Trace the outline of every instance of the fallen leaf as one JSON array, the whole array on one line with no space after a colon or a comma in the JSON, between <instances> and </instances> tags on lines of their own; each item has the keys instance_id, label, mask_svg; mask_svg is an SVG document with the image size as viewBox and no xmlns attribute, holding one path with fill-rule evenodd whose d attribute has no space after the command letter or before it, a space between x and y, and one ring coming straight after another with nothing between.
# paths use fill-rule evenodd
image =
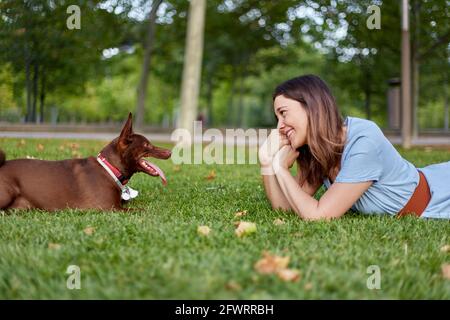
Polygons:
<instances>
[{"instance_id":1,"label":"fallen leaf","mask_svg":"<svg viewBox=\"0 0 450 320\"><path fill-rule=\"evenodd\" d=\"M64 151L65 149L64 145L60 145L58 149L61 151Z\"/></svg>"},{"instance_id":2,"label":"fallen leaf","mask_svg":"<svg viewBox=\"0 0 450 320\"><path fill-rule=\"evenodd\" d=\"M91 235L95 232L95 228L93 227L88 227L83 230L86 235Z\"/></svg>"},{"instance_id":3,"label":"fallen leaf","mask_svg":"<svg viewBox=\"0 0 450 320\"><path fill-rule=\"evenodd\" d=\"M440 250L441 252L446 253L450 252L450 245L445 245L441 247Z\"/></svg>"},{"instance_id":4,"label":"fallen leaf","mask_svg":"<svg viewBox=\"0 0 450 320\"><path fill-rule=\"evenodd\" d=\"M216 174L215 170L212 170L206 178L208 180L212 180L216 178Z\"/></svg>"},{"instance_id":5,"label":"fallen leaf","mask_svg":"<svg viewBox=\"0 0 450 320\"><path fill-rule=\"evenodd\" d=\"M211 229L207 226L198 226L197 230L198 234L202 235L203 236L208 236L211 231Z\"/></svg>"},{"instance_id":6,"label":"fallen leaf","mask_svg":"<svg viewBox=\"0 0 450 320\"><path fill-rule=\"evenodd\" d=\"M300 273L298 270L294 269L289 269L285 268L287 269L282 269L277 271L276 273L278 277L282 280L286 282L295 282L299 280L300 278Z\"/></svg>"},{"instance_id":7,"label":"fallen leaf","mask_svg":"<svg viewBox=\"0 0 450 320\"><path fill-rule=\"evenodd\" d=\"M23 139L21 139L20 142L17 143L18 148L19 147L23 147L26 143L27 142Z\"/></svg>"},{"instance_id":8,"label":"fallen leaf","mask_svg":"<svg viewBox=\"0 0 450 320\"><path fill-rule=\"evenodd\" d=\"M78 150L79 148L79 144L77 143L71 143L70 146L71 149L74 150Z\"/></svg>"},{"instance_id":9,"label":"fallen leaf","mask_svg":"<svg viewBox=\"0 0 450 320\"><path fill-rule=\"evenodd\" d=\"M36 158L32 156L26 155L26 159L36 159Z\"/></svg>"},{"instance_id":10,"label":"fallen leaf","mask_svg":"<svg viewBox=\"0 0 450 320\"><path fill-rule=\"evenodd\" d=\"M37 150L39 151L43 151L44 149L44 145L39 143L37 146Z\"/></svg>"},{"instance_id":11,"label":"fallen leaf","mask_svg":"<svg viewBox=\"0 0 450 320\"><path fill-rule=\"evenodd\" d=\"M240 221L235 230L236 235L239 237L246 236L250 234L254 233L257 231L256 224L251 222Z\"/></svg>"},{"instance_id":12,"label":"fallen leaf","mask_svg":"<svg viewBox=\"0 0 450 320\"><path fill-rule=\"evenodd\" d=\"M264 275L275 274L282 280L288 282L295 282L300 280L300 271L296 269L291 269L287 268L290 260L289 256L284 257L273 255L269 252L265 251L261 259L255 263L254 267L257 272Z\"/></svg>"},{"instance_id":13,"label":"fallen leaf","mask_svg":"<svg viewBox=\"0 0 450 320\"><path fill-rule=\"evenodd\" d=\"M441 267L442 271L442 275L444 279L450 279L450 264L443 264Z\"/></svg>"},{"instance_id":14,"label":"fallen leaf","mask_svg":"<svg viewBox=\"0 0 450 320\"><path fill-rule=\"evenodd\" d=\"M173 167L173 171L175 172L179 172L181 170L181 166L177 165Z\"/></svg>"},{"instance_id":15,"label":"fallen leaf","mask_svg":"<svg viewBox=\"0 0 450 320\"><path fill-rule=\"evenodd\" d=\"M82 156L80 152L73 150L72 153L72 157L75 158L81 158Z\"/></svg>"},{"instance_id":16,"label":"fallen leaf","mask_svg":"<svg viewBox=\"0 0 450 320\"><path fill-rule=\"evenodd\" d=\"M304 290L307 291L311 290L313 286L312 283L309 282L304 285Z\"/></svg>"},{"instance_id":17,"label":"fallen leaf","mask_svg":"<svg viewBox=\"0 0 450 320\"><path fill-rule=\"evenodd\" d=\"M259 273L264 274L270 274L278 272L279 270L286 269L288 264L289 264L290 256L282 257L270 254L269 252L263 252L263 258L256 262L254 266L255 270Z\"/></svg>"},{"instance_id":18,"label":"fallen leaf","mask_svg":"<svg viewBox=\"0 0 450 320\"><path fill-rule=\"evenodd\" d=\"M401 262L401 260L399 259L394 259L391 263L391 265L395 267L396 266L398 266Z\"/></svg>"},{"instance_id":19,"label":"fallen leaf","mask_svg":"<svg viewBox=\"0 0 450 320\"><path fill-rule=\"evenodd\" d=\"M57 243L49 243L48 246L48 248L54 250L52 249L57 250L61 248L61 245Z\"/></svg>"},{"instance_id":20,"label":"fallen leaf","mask_svg":"<svg viewBox=\"0 0 450 320\"><path fill-rule=\"evenodd\" d=\"M240 211L236 213L235 212L235 217L241 217L247 214L247 210L242 210L244 211Z\"/></svg>"},{"instance_id":21,"label":"fallen leaf","mask_svg":"<svg viewBox=\"0 0 450 320\"><path fill-rule=\"evenodd\" d=\"M278 218L274 220L273 223L273 224L279 226L277 225L281 225L285 224L285 221L281 220L283 219Z\"/></svg>"},{"instance_id":22,"label":"fallen leaf","mask_svg":"<svg viewBox=\"0 0 450 320\"><path fill-rule=\"evenodd\" d=\"M239 291L243 288L239 285L240 284L234 281L229 281L229 282L225 284L225 288L229 290L235 291Z\"/></svg>"}]
</instances>

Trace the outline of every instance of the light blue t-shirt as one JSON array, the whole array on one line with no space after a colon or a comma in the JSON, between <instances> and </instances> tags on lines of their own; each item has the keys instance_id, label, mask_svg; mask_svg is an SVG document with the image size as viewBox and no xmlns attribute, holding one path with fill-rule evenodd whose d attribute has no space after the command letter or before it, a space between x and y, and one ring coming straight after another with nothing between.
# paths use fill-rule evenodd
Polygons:
<instances>
[{"instance_id":1,"label":"light blue t-shirt","mask_svg":"<svg viewBox=\"0 0 450 320\"><path fill-rule=\"evenodd\" d=\"M353 183L373 181L371 186L352 207L353 210L369 214L386 214L395 215L406 205L419 182L419 175L416 167L401 156L374 122L360 118L346 117L347 137L341 161L341 168L335 180L341 183ZM426 218L450 218L450 184L443 181L450 181L450 162L438 164L419 169L423 172L429 183L432 199L421 217ZM326 189L330 187L330 180L325 177L324 182Z\"/></svg>"}]
</instances>

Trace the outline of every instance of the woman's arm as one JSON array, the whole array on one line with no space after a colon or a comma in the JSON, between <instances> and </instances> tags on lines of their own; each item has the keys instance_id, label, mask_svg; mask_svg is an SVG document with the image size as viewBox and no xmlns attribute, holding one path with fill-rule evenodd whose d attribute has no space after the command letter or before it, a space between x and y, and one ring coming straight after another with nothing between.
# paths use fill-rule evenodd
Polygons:
<instances>
[{"instance_id":1,"label":"woman's arm","mask_svg":"<svg viewBox=\"0 0 450 320\"><path fill-rule=\"evenodd\" d=\"M271 204L274 209L290 210L292 209L289 203L283 193L278 182L272 167L273 158L280 149L282 147L289 144L289 142L285 136L281 134L278 129L272 131L259 150L258 154L261 167L261 173L263 177L263 183L266 194ZM314 195L320 186L311 186L306 182L302 185L302 189L310 195ZM295 179L298 180L298 173Z\"/></svg>"},{"instance_id":2,"label":"woman's arm","mask_svg":"<svg viewBox=\"0 0 450 320\"><path fill-rule=\"evenodd\" d=\"M273 209L291 210L291 208L287 200L283 194L278 183L272 168L272 163L274 155L278 152L280 148L288 143L287 139L280 134L278 128L272 131L266 140L260 148L258 154L261 167L261 171L265 193L271 204Z\"/></svg>"},{"instance_id":3,"label":"woman's arm","mask_svg":"<svg viewBox=\"0 0 450 320\"><path fill-rule=\"evenodd\" d=\"M279 185L275 174L269 175L267 174L263 174L263 183L266 195L269 200L271 204L273 209L281 209L286 211L292 209L288 201L284 195ZM261 168L264 170L264 167Z\"/></svg>"},{"instance_id":4,"label":"woman's arm","mask_svg":"<svg viewBox=\"0 0 450 320\"><path fill-rule=\"evenodd\" d=\"M337 218L346 213L351 207L363 194L371 185L372 181L360 183L334 183L325 193L320 200L316 200L302 189L291 175L289 170L283 168L277 172L276 177L281 189L292 209L302 218L310 220Z\"/></svg>"},{"instance_id":5,"label":"woman's arm","mask_svg":"<svg viewBox=\"0 0 450 320\"><path fill-rule=\"evenodd\" d=\"M261 147L259 151L259 158L261 166L261 170L265 192L271 204L273 209L291 210L292 209L288 201L282 191L275 175L273 168L273 158L282 146L288 145L287 139L279 133L278 129L271 133L265 142ZM321 185L313 186L310 185L306 182L304 182L301 187L304 191L312 196L317 192ZM298 169L295 179L298 180L300 167Z\"/></svg>"},{"instance_id":6,"label":"woman's arm","mask_svg":"<svg viewBox=\"0 0 450 320\"><path fill-rule=\"evenodd\" d=\"M292 209L302 218L310 220L337 218L341 216L348 211L351 207L372 184L372 181L357 183L334 183L325 193L319 201L315 199L301 188L296 180L290 173L288 168L299 154L289 146L284 146L277 154L273 162L277 180L282 191Z\"/></svg>"},{"instance_id":7,"label":"woman's arm","mask_svg":"<svg viewBox=\"0 0 450 320\"><path fill-rule=\"evenodd\" d=\"M262 167L262 172L266 173L271 172L271 175L266 174L265 176L263 173L263 182L265 191L268 198L271 203L273 209L277 209L288 210L292 209L291 205L286 197L283 192L272 168ZM317 191L321 186L321 184L314 186L305 181L301 186L301 189L309 195L314 196ZM298 185L299 173L300 167L298 169L297 174L294 179Z\"/></svg>"},{"instance_id":8,"label":"woman's arm","mask_svg":"<svg viewBox=\"0 0 450 320\"><path fill-rule=\"evenodd\" d=\"M297 163L297 174L295 177L296 180L299 185L301 186L302 190L304 191L311 196L314 196L319 189L323 184L324 183L319 183L316 185L312 185L305 181L300 185L300 172L301 169L299 165Z\"/></svg>"}]
</instances>

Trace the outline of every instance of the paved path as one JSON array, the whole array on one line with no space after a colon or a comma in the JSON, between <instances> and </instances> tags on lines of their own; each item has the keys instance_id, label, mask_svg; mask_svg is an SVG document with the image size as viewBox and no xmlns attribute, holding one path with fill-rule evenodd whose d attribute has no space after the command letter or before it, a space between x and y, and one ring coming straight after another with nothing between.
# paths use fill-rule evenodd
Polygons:
<instances>
[{"instance_id":1,"label":"paved path","mask_svg":"<svg viewBox=\"0 0 450 320\"><path fill-rule=\"evenodd\" d=\"M0 132L0 137L23 138L48 138L71 139L84 139L107 140L111 140L118 136L114 133L89 133L67 132L21 132L7 131L5 132ZM427 145L431 146L442 145L446 145L450 146L450 137L446 136L435 136L431 137L419 137L412 141L413 145L423 146ZM171 140L171 135L169 134L147 133L146 136L149 140L155 142L170 143L177 142ZM401 137L395 136L388 136L388 139L394 144L401 144ZM237 138L237 145L243 145L247 142L245 136L241 136ZM233 144L234 138L233 136L224 137L227 145ZM249 145L256 145L257 140L256 136L248 139ZM200 141L201 137L197 136L195 140L196 142ZM202 139L206 142L212 141L209 139Z\"/></svg>"}]
</instances>

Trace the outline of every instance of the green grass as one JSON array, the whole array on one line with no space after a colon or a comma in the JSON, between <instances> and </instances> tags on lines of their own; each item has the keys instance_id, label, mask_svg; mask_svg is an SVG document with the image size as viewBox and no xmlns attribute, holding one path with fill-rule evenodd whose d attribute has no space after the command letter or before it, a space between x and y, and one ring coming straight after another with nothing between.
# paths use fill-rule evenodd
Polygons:
<instances>
[{"instance_id":1,"label":"green grass","mask_svg":"<svg viewBox=\"0 0 450 320\"><path fill-rule=\"evenodd\" d=\"M450 254L441 252L440 248L449 243L450 221L347 214L341 219L329 222L304 222L292 213L273 211L266 200L257 165L183 165L178 169L171 161L156 161L166 173L170 184L163 188L159 179L140 174L133 177L130 184L142 193L128 206L139 209L131 213L65 210L57 213L35 211L4 213L0 216L0 299L133 299L137 298L152 299L450 299L450 281L443 278L440 265L450 262ZM8 159L29 156L46 159L59 159L70 158L78 152L83 156L95 155L104 143L96 141L77 141L79 148L62 147L64 140L27 140L21 144L19 139L0 139L0 147L7 152ZM283 256L290 256L289 267L300 270L301 278L297 283L283 282L277 276L257 274L253 266L261 257L264 250ZM400 152L417 166L450 160L450 149L415 149ZM244 238L238 238L234 233L235 212L248 209L248 214L242 220L255 222L258 229L256 233ZM81 270L81 290L66 289L66 270L69 265L78 265ZM379 265L381 272L381 290L369 290L366 285L369 275L366 269L371 265ZM198 225L207 225L213 230L207 238L197 235ZM94 227L95 231L91 236L82 232L86 227ZM280 226L272 224L277 217L287 222ZM211 170L216 170L216 179L206 179ZM59 249L49 248L49 243L61 245ZM41 152L36 148L39 142L45 147Z\"/></svg>"}]
</instances>

